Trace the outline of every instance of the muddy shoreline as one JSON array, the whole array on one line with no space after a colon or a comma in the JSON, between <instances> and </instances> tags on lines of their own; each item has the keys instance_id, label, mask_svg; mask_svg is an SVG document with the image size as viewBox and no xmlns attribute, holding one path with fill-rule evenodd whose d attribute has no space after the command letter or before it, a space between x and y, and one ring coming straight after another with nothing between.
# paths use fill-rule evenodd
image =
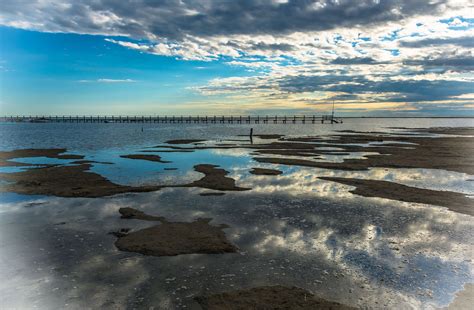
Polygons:
<instances>
[{"instance_id":1,"label":"muddy shoreline","mask_svg":"<svg viewBox=\"0 0 474 310\"><path fill-rule=\"evenodd\" d=\"M339 134L322 137L287 137L280 135L254 135L263 139L276 140L257 144L229 145L225 146L211 145L201 146L195 145L205 139L169 140L169 144L194 144L190 146L180 146L168 145L164 151L190 152L206 149L246 149L253 152L253 159L261 163L352 171L367 170L373 167L437 169L474 174L474 137L469 136L474 132L473 128L427 128L416 130L418 135L403 136L403 132L391 133L364 133L349 131ZM116 184L96 173L89 171L94 161L84 160L84 156L79 154L65 154L67 149L24 149L0 153L0 166L24 166L29 169L23 171L10 173L0 173L0 180L7 182L0 187L0 191L34 195L50 195L64 197L101 197L130 192L146 192L159 190L166 187L198 187L218 191L199 194L203 196L221 195L226 191L245 191L250 189L237 185L234 179L228 176L229 172L215 165L209 164L199 164L194 166L194 170L203 174L202 178L187 184L133 187ZM386 198L395 200L444 206L455 212L473 215L471 199L459 193L419 189L385 181L330 178L321 178L357 187L351 192L360 196ZM74 165L37 165L17 163L13 159L23 157L43 157L59 159L75 159ZM353 152L368 152L377 154L366 155L360 159L345 159L341 162L324 161L320 156L327 155L349 154ZM160 155L150 154L131 154L120 157L164 163ZM268 168L254 168L248 172L257 175L276 176L282 174L280 170ZM423 133L433 133L442 135L434 137L419 137ZM271 153L280 157L268 157ZM152 150L158 154L161 150Z\"/></svg>"},{"instance_id":2,"label":"muddy shoreline","mask_svg":"<svg viewBox=\"0 0 474 310\"><path fill-rule=\"evenodd\" d=\"M274 169L256 168L251 168L253 169L248 172L255 175L281 175L283 172L279 170Z\"/></svg>"},{"instance_id":3,"label":"muddy shoreline","mask_svg":"<svg viewBox=\"0 0 474 310\"><path fill-rule=\"evenodd\" d=\"M81 164L73 166L57 166L42 168L35 168L24 171L12 173L0 173L0 179L9 182L0 186L0 192L11 192L28 195L45 195L63 197L81 197L94 198L132 192L146 192L160 190L162 186L146 186L136 187L119 185L112 182L98 174L89 171L91 164Z\"/></svg>"},{"instance_id":4,"label":"muddy shoreline","mask_svg":"<svg viewBox=\"0 0 474 310\"><path fill-rule=\"evenodd\" d=\"M453 211L474 216L474 199L468 198L465 194L447 191L438 191L412 187L392 182L376 180L330 177L318 177L322 179L356 187L351 193L366 197L375 197L407 202L421 203L446 207L450 210Z\"/></svg>"},{"instance_id":5,"label":"muddy shoreline","mask_svg":"<svg viewBox=\"0 0 474 310\"><path fill-rule=\"evenodd\" d=\"M303 289L295 287L286 287L278 285L276 286L265 286L239 290L209 295L199 296L195 298L204 310L249 309L304 309L345 310L356 309L356 308L339 303L326 300L315 296L311 293Z\"/></svg>"},{"instance_id":6,"label":"muddy shoreline","mask_svg":"<svg viewBox=\"0 0 474 310\"><path fill-rule=\"evenodd\" d=\"M4 278L12 283L12 288L4 289L4 296L14 296L6 305L18 305L17 298L42 305L38 298L58 300L52 304L58 308L67 303L76 308L127 308L280 309L420 308L442 306L455 297L447 309L469 308L472 301L472 260L468 252L472 248L470 216L474 216L473 200L460 192L471 192L472 177L447 171L472 171L472 138L468 129L417 129L415 133L401 128L397 133L346 131L323 136L254 135L253 145L246 141L230 144L219 141L199 140L175 140L161 150L153 150L141 145L134 150L69 154L67 149L27 149L0 153L0 160L5 168L0 175L0 191L17 193L21 195L7 195L2 217L5 259ZM91 198L114 196L106 199L66 199L51 197L21 197L22 194ZM50 164L23 164L14 160L33 157L32 162L41 162L41 157L57 159L43 161ZM364 172L374 167L439 169L444 171L381 169ZM143 181L157 186L127 186L122 184L139 184ZM441 188L449 191L421 189L414 186ZM161 192L139 195L133 193L157 191ZM341 156L353 156L339 163ZM174 163L167 165L162 163L169 159ZM178 152L197 154L162 154ZM26 277L21 283L17 275Z\"/></svg>"},{"instance_id":7,"label":"muddy shoreline","mask_svg":"<svg viewBox=\"0 0 474 310\"><path fill-rule=\"evenodd\" d=\"M199 218L192 222L173 222L167 221L164 217L148 215L138 210L131 208L121 208L119 211L124 219L131 219L160 222L159 225L135 231L121 229L113 235L118 237L115 245L119 250L139 253L144 255L159 256L173 256L185 254L216 254L233 253L237 252L238 248L228 241L222 229L227 228L227 225L212 226L208 223L213 219L203 218Z\"/></svg>"},{"instance_id":8,"label":"muddy shoreline","mask_svg":"<svg viewBox=\"0 0 474 310\"><path fill-rule=\"evenodd\" d=\"M32 164L23 163L11 161L11 159L19 158L32 157L44 157L58 159L75 159L80 160L85 157L81 155L67 154L62 154L68 151L64 148L52 149L22 149L10 151L0 151L0 167L13 166L35 166Z\"/></svg>"},{"instance_id":9,"label":"muddy shoreline","mask_svg":"<svg viewBox=\"0 0 474 310\"><path fill-rule=\"evenodd\" d=\"M204 177L189 184L175 185L139 186L126 186L117 184L112 182L98 174L89 171L91 164L81 164L72 166L55 166L29 169L24 171L11 173L0 173L0 179L8 183L0 185L0 192L11 192L28 195L45 195L63 197L80 197L93 198L110 196L118 194L157 191L164 188L171 187L197 187L221 191L243 191L251 189L236 186L235 180L226 176L228 173L226 170L217 168L219 166L203 164L195 166L195 170L204 174Z\"/></svg>"},{"instance_id":10,"label":"muddy shoreline","mask_svg":"<svg viewBox=\"0 0 474 310\"><path fill-rule=\"evenodd\" d=\"M168 161L163 161L160 156L156 155L140 154L132 154L128 155L122 155L119 157L124 158L140 160L143 160L155 162L164 163L171 163Z\"/></svg>"},{"instance_id":11,"label":"muddy shoreline","mask_svg":"<svg viewBox=\"0 0 474 310\"><path fill-rule=\"evenodd\" d=\"M202 178L189 184L182 186L189 187L198 187L215 190L226 191L242 191L251 190L248 188L244 188L236 186L234 179L227 177L228 171L220 168L216 165L202 164L194 166L194 170L203 174L206 175Z\"/></svg>"}]
</instances>

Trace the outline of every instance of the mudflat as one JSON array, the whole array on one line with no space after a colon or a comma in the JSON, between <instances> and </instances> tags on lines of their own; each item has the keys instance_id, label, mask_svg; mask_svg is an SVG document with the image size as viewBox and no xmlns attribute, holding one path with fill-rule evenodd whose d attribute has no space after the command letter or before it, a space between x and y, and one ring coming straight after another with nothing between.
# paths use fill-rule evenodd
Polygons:
<instances>
[{"instance_id":1,"label":"mudflat","mask_svg":"<svg viewBox=\"0 0 474 310\"><path fill-rule=\"evenodd\" d=\"M14 192L19 194L34 195L49 195L63 197L87 197L91 198L109 196L122 193L133 192L146 192L159 190L161 186L146 186L136 187L119 185L112 182L100 175L89 171L91 164L81 164L72 166L57 166L41 168L35 168L13 173L0 173L0 179L8 182L0 187L0 191L5 192Z\"/></svg>"},{"instance_id":2,"label":"mudflat","mask_svg":"<svg viewBox=\"0 0 474 310\"><path fill-rule=\"evenodd\" d=\"M95 161L82 161L85 163L77 163L74 165L47 165L44 167L35 167L22 171L10 173L0 173L0 180L7 182L0 186L0 192L14 192L19 194L34 195L48 195L62 197L86 197L90 198L110 196L123 193L134 192L145 192L156 191L166 187L199 187L209 189L224 191L241 191L249 189L235 186L235 180L226 176L229 172L214 165L195 165L195 170L204 174L204 177L189 184L176 185L144 186L127 186L114 183L99 174L89 171ZM4 152L4 158L15 158L15 156L31 156L29 157L49 155L47 157L62 158L65 156L70 159L75 158L82 158L85 156L79 155L58 155L66 151L65 149L53 149L51 150L21 150L10 152ZM163 162L159 156L150 155L136 155L140 157L132 159L140 159L144 156L149 160ZM33 165L26 164L28 167Z\"/></svg>"},{"instance_id":3,"label":"mudflat","mask_svg":"<svg viewBox=\"0 0 474 310\"><path fill-rule=\"evenodd\" d=\"M165 163L169 163L169 161L163 161L159 155L138 154L131 154L129 155L121 155L120 157L124 158L141 160L145 160L155 162Z\"/></svg>"},{"instance_id":4,"label":"mudflat","mask_svg":"<svg viewBox=\"0 0 474 310\"><path fill-rule=\"evenodd\" d=\"M199 187L216 190L229 191L240 191L249 190L249 188L245 188L239 187L235 185L235 180L231 178L227 177L228 171L220 168L216 165L204 164L201 164L194 166L195 171L205 174L205 176L199 180L193 182L189 184L183 186L192 187Z\"/></svg>"},{"instance_id":5,"label":"mudflat","mask_svg":"<svg viewBox=\"0 0 474 310\"><path fill-rule=\"evenodd\" d=\"M335 147L347 152L375 152L380 154L366 155L364 159L346 159L342 162L332 162L305 160L296 158L268 157L256 157L255 161L267 163L313 167L341 170L366 170L371 167L439 169L464 173L474 174L474 158L470 155L474 154L474 137L402 137L393 135L343 135L331 137L323 143L317 138L300 138L296 141L305 142L314 147ZM354 144L364 144L385 141L403 142L399 144L368 146ZM313 151L305 150L307 154L320 154L317 150ZM271 153L265 147L261 153ZM292 155L291 151L287 151L287 155ZM299 155L296 151L293 155Z\"/></svg>"},{"instance_id":6,"label":"mudflat","mask_svg":"<svg viewBox=\"0 0 474 310\"><path fill-rule=\"evenodd\" d=\"M174 140L169 140L164 143L171 144L189 144L203 142L207 140L199 139L178 139Z\"/></svg>"},{"instance_id":7,"label":"mudflat","mask_svg":"<svg viewBox=\"0 0 474 310\"><path fill-rule=\"evenodd\" d=\"M115 234L118 238L115 244L118 249L124 251L142 253L140 254L155 256L172 256L184 254L214 254L233 253L237 251L237 247L228 241L222 229L229 227L225 225L214 226L209 224L212 219L200 218L192 222L169 222L162 217L152 216L131 208L120 209L121 217L128 219L132 218L144 220L158 221L162 224L148 228L130 232L121 230Z\"/></svg>"},{"instance_id":8,"label":"mudflat","mask_svg":"<svg viewBox=\"0 0 474 310\"><path fill-rule=\"evenodd\" d=\"M276 286L265 286L252 288L196 297L195 299L201 306L204 310L263 309L298 309L302 310L306 309L311 310L317 309L326 310L347 310L356 308L335 302L316 297L311 293L303 289L295 287L286 287L278 285Z\"/></svg>"},{"instance_id":9,"label":"mudflat","mask_svg":"<svg viewBox=\"0 0 474 310\"><path fill-rule=\"evenodd\" d=\"M0 152L0 166L32 166L32 164L22 163L9 160L16 158L33 157L43 157L59 159L82 159L85 157L81 155L68 154L64 154L67 150L63 148L56 149L23 149L8 151L4 151Z\"/></svg>"},{"instance_id":10,"label":"mudflat","mask_svg":"<svg viewBox=\"0 0 474 310\"><path fill-rule=\"evenodd\" d=\"M257 175L281 175L283 172L279 170L274 169L256 168L252 168L252 170L248 171L252 174Z\"/></svg>"},{"instance_id":11,"label":"mudflat","mask_svg":"<svg viewBox=\"0 0 474 310\"><path fill-rule=\"evenodd\" d=\"M463 290L457 293L455 298L451 304L445 308L442 309L445 310L472 310L474 303L474 284L470 283L465 285Z\"/></svg>"},{"instance_id":12,"label":"mudflat","mask_svg":"<svg viewBox=\"0 0 474 310\"><path fill-rule=\"evenodd\" d=\"M333 177L319 177L321 179L340 183L357 187L349 192L358 195L368 197L376 197L408 202L422 203L441 206L445 207L453 211L470 215L474 215L474 199L468 198L464 194L447 191L439 191L412 187L392 182L377 180Z\"/></svg>"}]
</instances>

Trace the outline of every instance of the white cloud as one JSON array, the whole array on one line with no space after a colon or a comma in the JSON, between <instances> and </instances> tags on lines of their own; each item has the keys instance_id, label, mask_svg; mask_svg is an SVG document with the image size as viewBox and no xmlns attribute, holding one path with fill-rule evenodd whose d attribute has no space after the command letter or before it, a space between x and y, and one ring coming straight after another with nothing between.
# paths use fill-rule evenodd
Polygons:
<instances>
[{"instance_id":1,"label":"white cloud","mask_svg":"<svg viewBox=\"0 0 474 310\"><path fill-rule=\"evenodd\" d=\"M474 58L471 41L474 36L474 28L468 19L473 17L474 4L466 1L444 0L427 2L407 1L383 1L363 0L356 3L346 0L332 1L320 0L310 4L302 2L266 0L255 2L241 2L223 3L214 1L200 2L169 2L159 5L139 0L131 6L127 3L113 4L98 0L90 3L33 1L19 6L12 2L5 6L0 14L0 24L16 27L43 31L122 35L129 38L105 38L108 42L141 52L193 61L226 61L228 65L243 67L256 76L212 80L206 85L192 88L204 95L216 95L241 100L256 100L277 106L285 99L290 105L300 101L297 93L314 93L310 96L312 103L328 99L328 94L344 95L350 84L358 92L365 105L372 104L375 99L386 101L391 98L401 105L404 98L415 100L417 94L405 90L416 83L432 82L434 88L440 88L443 81L448 88L461 87L456 94L444 89L454 100L463 94L466 85L447 82L472 83L472 62ZM126 80L99 79L93 82L109 83L134 81ZM390 89L383 88L391 83L395 86ZM430 101L425 98L417 98L421 101ZM441 94L439 100L447 100ZM431 91L425 87L424 92Z\"/></svg>"}]
</instances>

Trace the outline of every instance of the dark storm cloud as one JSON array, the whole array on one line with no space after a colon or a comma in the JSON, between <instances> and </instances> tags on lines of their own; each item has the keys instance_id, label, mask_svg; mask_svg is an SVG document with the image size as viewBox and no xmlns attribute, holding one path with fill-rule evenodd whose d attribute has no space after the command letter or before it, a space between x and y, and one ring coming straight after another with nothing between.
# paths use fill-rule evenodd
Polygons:
<instances>
[{"instance_id":1,"label":"dark storm cloud","mask_svg":"<svg viewBox=\"0 0 474 310\"><path fill-rule=\"evenodd\" d=\"M340 95L336 95L329 98L329 100L340 101L352 100L356 100L360 97L354 94L342 94Z\"/></svg>"},{"instance_id":2,"label":"dark storm cloud","mask_svg":"<svg viewBox=\"0 0 474 310\"><path fill-rule=\"evenodd\" d=\"M292 51L296 48L293 45L281 43L279 44L270 44L262 42L261 42L254 44L252 47L253 50L257 50L266 51L266 50L273 51L282 51L287 52Z\"/></svg>"},{"instance_id":3,"label":"dark storm cloud","mask_svg":"<svg viewBox=\"0 0 474 310\"><path fill-rule=\"evenodd\" d=\"M431 81L427 80L413 80L409 81L389 81L378 83L368 88L375 92L394 92L399 94L388 98L387 101L411 102L428 101L439 101L452 99L450 97L471 93L474 86L474 84L469 82L444 80Z\"/></svg>"},{"instance_id":4,"label":"dark storm cloud","mask_svg":"<svg viewBox=\"0 0 474 310\"><path fill-rule=\"evenodd\" d=\"M85 33L118 33L135 37L143 37L152 34L160 38L179 39L184 35L205 36L239 34L282 34L300 31L325 30L343 26L352 26L399 20L414 15L436 13L447 0L424 1L404 0L362 0L358 1L346 0L324 0L316 2L304 0L291 0L286 3L268 0L202 1L178 1L167 0L159 1L143 0L127 1L93 0L57 2L31 1L3 1L2 6L2 23L11 22L28 22L31 26L26 28L39 28L44 31L59 31Z\"/></svg>"},{"instance_id":5,"label":"dark storm cloud","mask_svg":"<svg viewBox=\"0 0 474 310\"><path fill-rule=\"evenodd\" d=\"M330 62L333 64L342 65L352 65L375 64L377 63L373 58L369 57L365 57L347 58L343 58L339 57L334 60Z\"/></svg>"},{"instance_id":6,"label":"dark storm cloud","mask_svg":"<svg viewBox=\"0 0 474 310\"><path fill-rule=\"evenodd\" d=\"M368 80L363 76L335 75L325 75L323 76L291 76L283 78L279 81L279 87L282 91L291 93L306 92L322 91L331 90L339 85L344 85L345 90L339 90L347 93L352 93L352 87L358 84L368 83Z\"/></svg>"},{"instance_id":7,"label":"dark storm cloud","mask_svg":"<svg viewBox=\"0 0 474 310\"><path fill-rule=\"evenodd\" d=\"M304 92L329 91L336 92L342 92L348 94L387 94L387 101L393 101L410 102L447 100L454 96L471 93L474 87L474 83L461 81L439 80L407 80L409 81L396 80L372 81L363 76L357 76L353 77L347 76L301 76L284 78L280 80L279 84L282 91L293 93Z\"/></svg>"},{"instance_id":8,"label":"dark storm cloud","mask_svg":"<svg viewBox=\"0 0 474 310\"><path fill-rule=\"evenodd\" d=\"M401 41L399 46L410 48L432 47L436 46L449 45L454 45L467 48L471 48L474 47L474 37L468 36L462 36L464 37L450 38L432 38L424 39L413 41Z\"/></svg>"},{"instance_id":9,"label":"dark storm cloud","mask_svg":"<svg viewBox=\"0 0 474 310\"><path fill-rule=\"evenodd\" d=\"M425 59L413 60L406 60L402 63L405 65L414 66L422 66L426 70L437 68L441 69L444 71L450 70L451 71L458 71L463 72L474 71L474 57L462 56L457 57L451 57L430 59L430 58Z\"/></svg>"}]
</instances>

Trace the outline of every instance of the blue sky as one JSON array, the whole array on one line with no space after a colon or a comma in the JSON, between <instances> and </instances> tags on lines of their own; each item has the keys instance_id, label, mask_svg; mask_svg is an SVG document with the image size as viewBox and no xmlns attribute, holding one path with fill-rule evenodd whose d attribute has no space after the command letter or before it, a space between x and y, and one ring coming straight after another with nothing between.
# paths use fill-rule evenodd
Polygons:
<instances>
[{"instance_id":1,"label":"blue sky","mask_svg":"<svg viewBox=\"0 0 474 310\"><path fill-rule=\"evenodd\" d=\"M194 100L201 95L189 88L198 86L210 79L250 75L244 68L225 65L222 61L182 61L171 57L155 55L125 48L119 45L106 41L104 36L56 33L48 33L4 27L0 27L2 68L1 75L1 91L2 109L13 114L41 114L45 113L78 114L117 113L113 111L117 106L123 114L133 114L171 112L181 103Z\"/></svg>"},{"instance_id":2,"label":"blue sky","mask_svg":"<svg viewBox=\"0 0 474 310\"><path fill-rule=\"evenodd\" d=\"M282 0L240 1L167 1L159 4L143 0L114 2L106 0L61 1L30 1L26 2L6 1L0 14L0 114L118 114L141 115L166 114L241 114L326 113L334 102L340 115L474 116L474 54L474 9L471 2L442 0L428 4L424 1L364 0L355 3L347 0L291 1Z\"/></svg>"}]
</instances>

